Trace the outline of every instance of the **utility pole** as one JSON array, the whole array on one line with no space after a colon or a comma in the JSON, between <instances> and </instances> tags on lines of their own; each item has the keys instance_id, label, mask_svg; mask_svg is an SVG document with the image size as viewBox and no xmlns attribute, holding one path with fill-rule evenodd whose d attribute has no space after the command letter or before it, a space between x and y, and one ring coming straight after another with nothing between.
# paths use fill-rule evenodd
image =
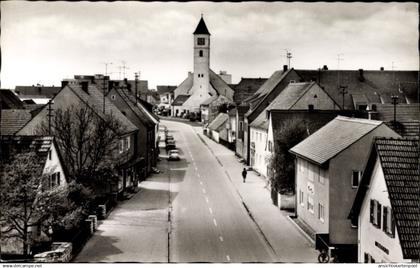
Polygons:
<instances>
[{"instance_id":1,"label":"utility pole","mask_svg":"<svg viewBox=\"0 0 420 268\"><path fill-rule=\"evenodd\" d=\"M340 86L340 94L342 94L342 109L345 110L345 94L346 94L349 92L346 90L347 86Z\"/></svg>"},{"instance_id":2,"label":"utility pole","mask_svg":"<svg viewBox=\"0 0 420 268\"><path fill-rule=\"evenodd\" d=\"M337 53L337 87L339 91L342 95L342 107L343 111L345 109L344 104L344 95L348 93L345 89L346 87L341 86L340 77L340 61L341 61L345 60L340 56L344 55L343 53L339 53L338 55Z\"/></svg>"},{"instance_id":3,"label":"utility pole","mask_svg":"<svg viewBox=\"0 0 420 268\"><path fill-rule=\"evenodd\" d=\"M48 102L48 109L47 107L48 113L48 124L49 132L49 136L51 136L51 118L52 120L53 114L52 115L53 108L51 106L51 105L53 102L51 98Z\"/></svg>"}]
</instances>

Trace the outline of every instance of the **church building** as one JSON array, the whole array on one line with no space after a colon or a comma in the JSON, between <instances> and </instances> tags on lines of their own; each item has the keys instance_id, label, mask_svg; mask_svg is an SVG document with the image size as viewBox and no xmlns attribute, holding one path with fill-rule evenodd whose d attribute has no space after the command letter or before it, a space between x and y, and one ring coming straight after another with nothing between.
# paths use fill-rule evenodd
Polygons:
<instances>
[{"instance_id":1,"label":"church building","mask_svg":"<svg viewBox=\"0 0 420 268\"><path fill-rule=\"evenodd\" d=\"M223 96L228 102L233 102L233 89L228 85L230 76L225 74L227 73L222 71L220 76L210 69L210 33L202 16L193 34L193 65L193 73L190 72L188 76L174 91L174 100L172 104L172 116L179 116L183 114L196 113L200 113L200 105L203 103L207 103L209 99L216 99Z\"/></svg>"}]
</instances>

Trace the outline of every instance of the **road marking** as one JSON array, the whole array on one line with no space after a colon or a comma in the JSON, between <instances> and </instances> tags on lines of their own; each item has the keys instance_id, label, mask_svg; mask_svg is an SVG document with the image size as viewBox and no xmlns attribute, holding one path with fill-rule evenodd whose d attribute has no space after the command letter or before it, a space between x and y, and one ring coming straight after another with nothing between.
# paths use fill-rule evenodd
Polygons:
<instances>
[{"instance_id":1,"label":"road marking","mask_svg":"<svg viewBox=\"0 0 420 268\"><path fill-rule=\"evenodd\" d=\"M213 212L211 208L209 206L209 210L212 215L213 213Z\"/></svg>"},{"instance_id":2,"label":"road marking","mask_svg":"<svg viewBox=\"0 0 420 268\"><path fill-rule=\"evenodd\" d=\"M209 203L209 200L206 196L205 198L207 203Z\"/></svg>"},{"instance_id":3,"label":"road marking","mask_svg":"<svg viewBox=\"0 0 420 268\"><path fill-rule=\"evenodd\" d=\"M197 176L200 177L200 175L201 174L197 173Z\"/></svg>"},{"instance_id":4,"label":"road marking","mask_svg":"<svg viewBox=\"0 0 420 268\"><path fill-rule=\"evenodd\" d=\"M203 187L202 190L203 194L206 194L206 191Z\"/></svg>"},{"instance_id":5,"label":"road marking","mask_svg":"<svg viewBox=\"0 0 420 268\"><path fill-rule=\"evenodd\" d=\"M213 219L214 224L217 228L217 223L216 219Z\"/></svg>"},{"instance_id":6,"label":"road marking","mask_svg":"<svg viewBox=\"0 0 420 268\"><path fill-rule=\"evenodd\" d=\"M231 260L229 255L226 255L226 259L230 262L230 260Z\"/></svg>"},{"instance_id":7,"label":"road marking","mask_svg":"<svg viewBox=\"0 0 420 268\"><path fill-rule=\"evenodd\" d=\"M224 240L222 236L219 236L219 239L222 243Z\"/></svg>"},{"instance_id":8,"label":"road marking","mask_svg":"<svg viewBox=\"0 0 420 268\"><path fill-rule=\"evenodd\" d=\"M203 185L203 183L204 182L200 181L200 185Z\"/></svg>"}]
</instances>

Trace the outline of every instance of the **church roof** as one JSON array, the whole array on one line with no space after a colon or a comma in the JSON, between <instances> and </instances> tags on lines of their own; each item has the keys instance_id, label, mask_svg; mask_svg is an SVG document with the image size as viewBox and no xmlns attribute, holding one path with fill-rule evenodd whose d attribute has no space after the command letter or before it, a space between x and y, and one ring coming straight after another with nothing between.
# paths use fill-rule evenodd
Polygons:
<instances>
[{"instance_id":1,"label":"church roof","mask_svg":"<svg viewBox=\"0 0 420 268\"><path fill-rule=\"evenodd\" d=\"M202 16L193 34L195 35L196 34L205 34L210 35L209 31L204 21L203 17Z\"/></svg>"}]
</instances>

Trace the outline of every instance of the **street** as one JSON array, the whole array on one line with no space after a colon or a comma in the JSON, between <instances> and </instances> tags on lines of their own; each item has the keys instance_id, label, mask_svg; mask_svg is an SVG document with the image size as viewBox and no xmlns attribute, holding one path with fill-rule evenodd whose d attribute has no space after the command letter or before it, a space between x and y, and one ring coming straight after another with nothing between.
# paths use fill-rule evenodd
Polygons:
<instances>
[{"instance_id":1,"label":"street","mask_svg":"<svg viewBox=\"0 0 420 268\"><path fill-rule=\"evenodd\" d=\"M167 161L164 149L160 150L162 154L158 167L163 173L152 175L145 181L140 184L140 191L130 199L119 204L111 213L108 218L100 223L98 230L88 242L74 261L79 262L221 262L284 262L274 251L251 216L225 170L206 145L200 139L192 127L183 123L162 120L161 124L167 126L170 134L174 136L181 155L181 161ZM278 231L281 232L281 224Z\"/></svg>"}]
</instances>

